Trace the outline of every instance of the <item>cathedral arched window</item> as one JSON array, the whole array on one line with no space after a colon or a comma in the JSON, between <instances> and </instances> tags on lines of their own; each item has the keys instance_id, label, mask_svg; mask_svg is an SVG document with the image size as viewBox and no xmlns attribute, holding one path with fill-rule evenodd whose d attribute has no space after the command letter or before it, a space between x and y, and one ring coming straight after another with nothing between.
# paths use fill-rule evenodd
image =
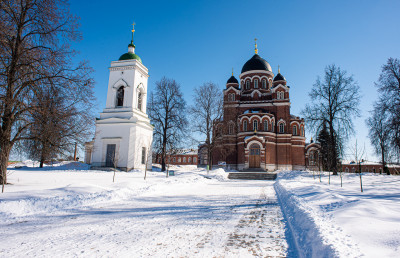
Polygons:
<instances>
[{"instance_id":1,"label":"cathedral arched window","mask_svg":"<svg viewBox=\"0 0 400 258\"><path fill-rule=\"evenodd\" d=\"M293 130L293 135L297 135L297 127L298 126L294 125Z\"/></svg>"},{"instance_id":2,"label":"cathedral arched window","mask_svg":"<svg viewBox=\"0 0 400 258\"><path fill-rule=\"evenodd\" d=\"M279 125L279 133L284 133L284 125L285 124L281 123Z\"/></svg>"},{"instance_id":3,"label":"cathedral arched window","mask_svg":"<svg viewBox=\"0 0 400 258\"><path fill-rule=\"evenodd\" d=\"M259 121L255 120L253 122L253 129L254 131L258 130L258 122Z\"/></svg>"},{"instance_id":4,"label":"cathedral arched window","mask_svg":"<svg viewBox=\"0 0 400 258\"><path fill-rule=\"evenodd\" d=\"M229 124L228 131L229 135L232 135L233 133L233 124Z\"/></svg>"},{"instance_id":5,"label":"cathedral arched window","mask_svg":"<svg viewBox=\"0 0 400 258\"><path fill-rule=\"evenodd\" d=\"M262 82L262 88L264 88L265 90L266 86L266 79L263 79Z\"/></svg>"},{"instance_id":6,"label":"cathedral arched window","mask_svg":"<svg viewBox=\"0 0 400 258\"><path fill-rule=\"evenodd\" d=\"M138 101L137 108L140 110L142 110L142 98L143 100L142 94L140 91L138 94Z\"/></svg>"},{"instance_id":7,"label":"cathedral arched window","mask_svg":"<svg viewBox=\"0 0 400 258\"><path fill-rule=\"evenodd\" d=\"M243 131L247 131L247 129L248 123L246 119L243 123Z\"/></svg>"},{"instance_id":8,"label":"cathedral arched window","mask_svg":"<svg viewBox=\"0 0 400 258\"><path fill-rule=\"evenodd\" d=\"M254 88L257 89L258 87L258 81L256 78L254 81Z\"/></svg>"},{"instance_id":9,"label":"cathedral arched window","mask_svg":"<svg viewBox=\"0 0 400 258\"><path fill-rule=\"evenodd\" d=\"M248 79L246 82L246 89L250 89L250 82Z\"/></svg>"},{"instance_id":10,"label":"cathedral arched window","mask_svg":"<svg viewBox=\"0 0 400 258\"><path fill-rule=\"evenodd\" d=\"M122 85L117 91L116 97L117 97L116 101L116 105L117 107L121 107L123 106L124 96L124 89Z\"/></svg>"},{"instance_id":11,"label":"cathedral arched window","mask_svg":"<svg viewBox=\"0 0 400 258\"><path fill-rule=\"evenodd\" d=\"M268 122L266 119L264 122L264 131L268 131Z\"/></svg>"}]
</instances>

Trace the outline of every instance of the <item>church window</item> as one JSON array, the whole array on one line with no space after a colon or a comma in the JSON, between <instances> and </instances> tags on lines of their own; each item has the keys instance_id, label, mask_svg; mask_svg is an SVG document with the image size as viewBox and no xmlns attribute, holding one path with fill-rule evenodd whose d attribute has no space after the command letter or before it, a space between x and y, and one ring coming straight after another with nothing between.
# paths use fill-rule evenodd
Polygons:
<instances>
[{"instance_id":1,"label":"church window","mask_svg":"<svg viewBox=\"0 0 400 258\"><path fill-rule=\"evenodd\" d=\"M349 168L347 166L345 170L347 172L349 172Z\"/></svg>"},{"instance_id":2,"label":"church window","mask_svg":"<svg viewBox=\"0 0 400 258\"><path fill-rule=\"evenodd\" d=\"M250 87L250 81L248 81L250 80L246 81L246 89L249 89Z\"/></svg>"},{"instance_id":3,"label":"church window","mask_svg":"<svg viewBox=\"0 0 400 258\"><path fill-rule=\"evenodd\" d=\"M137 108L140 110L142 110L142 94L140 91L138 94L138 101Z\"/></svg>"},{"instance_id":4,"label":"church window","mask_svg":"<svg viewBox=\"0 0 400 258\"><path fill-rule=\"evenodd\" d=\"M117 107L121 107L123 106L124 96L124 88L121 86L117 91L117 104L116 102L117 106L116 104Z\"/></svg>"},{"instance_id":5,"label":"church window","mask_svg":"<svg viewBox=\"0 0 400 258\"><path fill-rule=\"evenodd\" d=\"M243 124L243 131L247 131L247 129L248 123L246 119Z\"/></svg>"},{"instance_id":6,"label":"church window","mask_svg":"<svg viewBox=\"0 0 400 258\"><path fill-rule=\"evenodd\" d=\"M268 121L265 120L264 123L264 131L268 131Z\"/></svg>"},{"instance_id":7,"label":"church window","mask_svg":"<svg viewBox=\"0 0 400 258\"><path fill-rule=\"evenodd\" d=\"M176 160L176 157L173 157L173 161L175 164Z\"/></svg>"},{"instance_id":8,"label":"church window","mask_svg":"<svg viewBox=\"0 0 400 258\"><path fill-rule=\"evenodd\" d=\"M262 81L262 88L266 89L264 88L266 88L266 81L264 78Z\"/></svg>"},{"instance_id":9,"label":"church window","mask_svg":"<svg viewBox=\"0 0 400 258\"><path fill-rule=\"evenodd\" d=\"M258 130L258 122L259 121L255 120L253 122L253 127L254 131Z\"/></svg>"},{"instance_id":10,"label":"church window","mask_svg":"<svg viewBox=\"0 0 400 258\"><path fill-rule=\"evenodd\" d=\"M235 94L232 93L231 95L231 99L233 99L230 101L235 101Z\"/></svg>"},{"instance_id":11,"label":"church window","mask_svg":"<svg viewBox=\"0 0 400 258\"><path fill-rule=\"evenodd\" d=\"M257 89L258 87L258 81L256 78L254 81L254 88Z\"/></svg>"},{"instance_id":12,"label":"church window","mask_svg":"<svg viewBox=\"0 0 400 258\"><path fill-rule=\"evenodd\" d=\"M179 156L178 161L178 163L181 163L181 158Z\"/></svg>"},{"instance_id":13,"label":"church window","mask_svg":"<svg viewBox=\"0 0 400 258\"><path fill-rule=\"evenodd\" d=\"M188 157L188 163L191 163L191 157Z\"/></svg>"},{"instance_id":14,"label":"church window","mask_svg":"<svg viewBox=\"0 0 400 258\"><path fill-rule=\"evenodd\" d=\"M231 135L233 134L233 124L230 124L228 128L228 132L230 136Z\"/></svg>"},{"instance_id":15,"label":"church window","mask_svg":"<svg viewBox=\"0 0 400 258\"><path fill-rule=\"evenodd\" d=\"M293 135L297 135L297 127L298 126L294 125L293 130Z\"/></svg>"},{"instance_id":16,"label":"church window","mask_svg":"<svg viewBox=\"0 0 400 258\"><path fill-rule=\"evenodd\" d=\"M183 157L183 163L186 163L186 157Z\"/></svg>"},{"instance_id":17,"label":"church window","mask_svg":"<svg viewBox=\"0 0 400 258\"><path fill-rule=\"evenodd\" d=\"M279 131L280 133L284 133L284 125L285 124L281 123L279 125Z\"/></svg>"},{"instance_id":18,"label":"church window","mask_svg":"<svg viewBox=\"0 0 400 258\"><path fill-rule=\"evenodd\" d=\"M197 162L197 158L195 156L193 159L194 164L195 163Z\"/></svg>"},{"instance_id":19,"label":"church window","mask_svg":"<svg viewBox=\"0 0 400 258\"><path fill-rule=\"evenodd\" d=\"M145 164L146 156L146 147L142 147L142 162L140 163Z\"/></svg>"}]
</instances>

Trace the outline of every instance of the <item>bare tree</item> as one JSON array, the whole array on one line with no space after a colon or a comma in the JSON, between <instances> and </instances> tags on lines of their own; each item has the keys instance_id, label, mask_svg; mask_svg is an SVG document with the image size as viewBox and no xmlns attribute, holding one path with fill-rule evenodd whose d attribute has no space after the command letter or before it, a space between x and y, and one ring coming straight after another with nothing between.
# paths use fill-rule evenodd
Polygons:
<instances>
[{"instance_id":1,"label":"bare tree","mask_svg":"<svg viewBox=\"0 0 400 258\"><path fill-rule=\"evenodd\" d=\"M191 120L193 124L194 131L202 134L205 139L204 143L208 153L208 163L211 169L212 167L212 153L216 146L218 145L216 140L218 135L215 127L222 121L223 109L222 105L223 101L222 90L215 84L211 82L208 82L194 89L193 104L190 108L189 112L192 118Z\"/></svg>"},{"instance_id":2,"label":"bare tree","mask_svg":"<svg viewBox=\"0 0 400 258\"><path fill-rule=\"evenodd\" d=\"M161 154L161 159L162 171L166 171L166 160L168 149L174 149L184 138L187 126L186 111L186 103L183 97L179 84L174 80L163 77L160 81L156 82L156 90L150 95L149 112L149 116L154 126L154 148L159 150Z\"/></svg>"},{"instance_id":3,"label":"bare tree","mask_svg":"<svg viewBox=\"0 0 400 258\"><path fill-rule=\"evenodd\" d=\"M333 170L333 174L337 176L339 155L343 150L344 140L348 139L350 135L354 133L352 119L360 113L358 108L360 98L359 91L359 87L352 76L348 76L347 72L334 65L330 65L325 68L324 80L322 80L318 77L316 82L313 86L313 88L309 94L311 100L311 104L307 104L302 113L311 130L315 132L319 132L324 122L327 124L330 142L330 146L338 146L338 148L332 148L333 153L330 166Z\"/></svg>"},{"instance_id":4,"label":"bare tree","mask_svg":"<svg viewBox=\"0 0 400 258\"><path fill-rule=\"evenodd\" d=\"M354 160L358 166L358 169L360 181L360 186L361 192L363 192L362 175L361 162L362 164L365 154L365 145L362 147L359 146L356 139L354 146L350 148L351 152L353 156Z\"/></svg>"},{"instance_id":5,"label":"bare tree","mask_svg":"<svg viewBox=\"0 0 400 258\"><path fill-rule=\"evenodd\" d=\"M67 96L63 96L64 92L58 90L54 88L47 88L44 92L38 93L39 98L34 100L36 108L31 112L31 121L30 125L27 129L26 138L28 139L22 145L31 158L40 161L40 167L43 167L43 163L47 160L59 157L65 157L71 153L78 142L83 143L92 133L94 119L92 119L91 110L86 107L81 107L75 103L75 99L71 99Z\"/></svg>"},{"instance_id":6,"label":"bare tree","mask_svg":"<svg viewBox=\"0 0 400 258\"><path fill-rule=\"evenodd\" d=\"M380 99L377 104L376 111L385 113L387 120L387 125L390 129L390 144L393 149L399 156L400 152L400 60L396 58L389 58L386 64L382 66L382 71L379 78L378 82L375 84L379 91Z\"/></svg>"},{"instance_id":7,"label":"bare tree","mask_svg":"<svg viewBox=\"0 0 400 258\"><path fill-rule=\"evenodd\" d=\"M70 97L90 103L92 95L92 87L93 81L90 77L90 70L84 62L73 68L71 59L75 52L70 49L69 42L79 40L81 36L77 29L78 25L76 17L70 14L67 1L43 0L2 0L0 4L0 110L1 117L0 136L0 167L2 184L6 183L7 163L11 149L16 142L24 139L24 133L30 125L30 112L36 108L34 100L38 98L37 93L40 89L52 87L68 92Z\"/></svg>"},{"instance_id":8,"label":"bare tree","mask_svg":"<svg viewBox=\"0 0 400 258\"><path fill-rule=\"evenodd\" d=\"M372 145L376 154L381 156L382 170L388 174L390 173L386 165L388 159L389 161L391 152L392 154L391 143L392 132L391 127L391 121L389 120L389 116L387 110L385 113L385 109L381 109L382 105L378 103L375 107L371 115L366 121L367 125L369 128L369 137Z\"/></svg>"},{"instance_id":9,"label":"bare tree","mask_svg":"<svg viewBox=\"0 0 400 258\"><path fill-rule=\"evenodd\" d=\"M119 148L114 150L114 153L109 153L111 162L112 162L113 172L113 184L115 181L116 171L118 170L119 154Z\"/></svg>"}]
</instances>

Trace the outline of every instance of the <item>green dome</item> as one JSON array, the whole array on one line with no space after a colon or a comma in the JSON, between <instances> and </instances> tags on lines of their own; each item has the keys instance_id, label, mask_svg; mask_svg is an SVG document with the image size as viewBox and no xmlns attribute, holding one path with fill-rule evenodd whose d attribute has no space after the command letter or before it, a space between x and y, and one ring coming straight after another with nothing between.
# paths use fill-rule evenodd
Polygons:
<instances>
[{"instance_id":1,"label":"green dome","mask_svg":"<svg viewBox=\"0 0 400 258\"><path fill-rule=\"evenodd\" d=\"M133 53L128 53L130 52L126 53L122 55L121 56L119 59L119 61L126 60L136 59L137 60L141 63L142 63L141 58L137 55Z\"/></svg>"}]
</instances>

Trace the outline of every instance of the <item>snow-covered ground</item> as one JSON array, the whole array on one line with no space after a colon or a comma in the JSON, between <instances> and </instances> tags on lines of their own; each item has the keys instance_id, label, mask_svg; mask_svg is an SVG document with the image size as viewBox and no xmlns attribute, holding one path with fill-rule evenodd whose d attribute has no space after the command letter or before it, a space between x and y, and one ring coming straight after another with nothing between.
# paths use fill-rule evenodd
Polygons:
<instances>
[{"instance_id":1,"label":"snow-covered ground","mask_svg":"<svg viewBox=\"0 0 400 258\"><path fill-rule=\"evenodd\" d=\"M360 192L360 179L358 174L343 174L343 187L341 187L339 176L331 177L331 184L327 173L323 174L321 183L316 173L313 177L312 172L281 172L278 177L275 187L280 200L285 203L281 204L289 227L293 225L292 235L295 239L294 243L300 248L302 253L310 255L320 252L327 254L334 253L340 257L400 257L400 177L367 173L363 173L362 179L364 192Z\"/></svg>"},{"instance_id":2,"label":"snow-covered ground","mask_svg":"<svg viewBox=\"0 0 400 258\"><path fill-rule=\"evenodd\" d=\"M273 182L255 181L232 181L226 179L226 173L222 170L211 171L209 177L203 169L192 167L175 167L175 175L165 179L165 174L151 171L145 181L143 171L117 173L116 182L112 183L112 172L89 171L68 169L65 164L59 167L40 169L24 168L11 170L9 178L11 184L6 187L6 193L1 195L0 210L0 256L6 257L29 256L61 257L86 256L141 257L204 257L285 256L287 252L283 219L273 186Z\"/></svg>"},{"instance_id":3,"label":"snow-covered ground","mask_svg":"<svg viewBox=\"0 0 400 258\"><path fill-rule=\"evenodd\" d=\"M400 177L380 175L363 175L364 192L360 193L358 176L346 174L340 188L340 178L333 177L329 186L327 174L323 176L321 182L310 173L293 171L280 172L276 181L229 180L222 168L208 172L193 166L172 167L176 174L167 178L160 172L148 172L147 180L143 180L144 171L117 172L115 183L112 182L113 172L91 171L85 164L65 162L42 168L32 168L33 162L14 164L10 167L9 180L11 184L6 186L6 192L0 195L0 257L40 256L45 257L249 257L283 257L400 257Z\"/></svg>"}]
</instances>

